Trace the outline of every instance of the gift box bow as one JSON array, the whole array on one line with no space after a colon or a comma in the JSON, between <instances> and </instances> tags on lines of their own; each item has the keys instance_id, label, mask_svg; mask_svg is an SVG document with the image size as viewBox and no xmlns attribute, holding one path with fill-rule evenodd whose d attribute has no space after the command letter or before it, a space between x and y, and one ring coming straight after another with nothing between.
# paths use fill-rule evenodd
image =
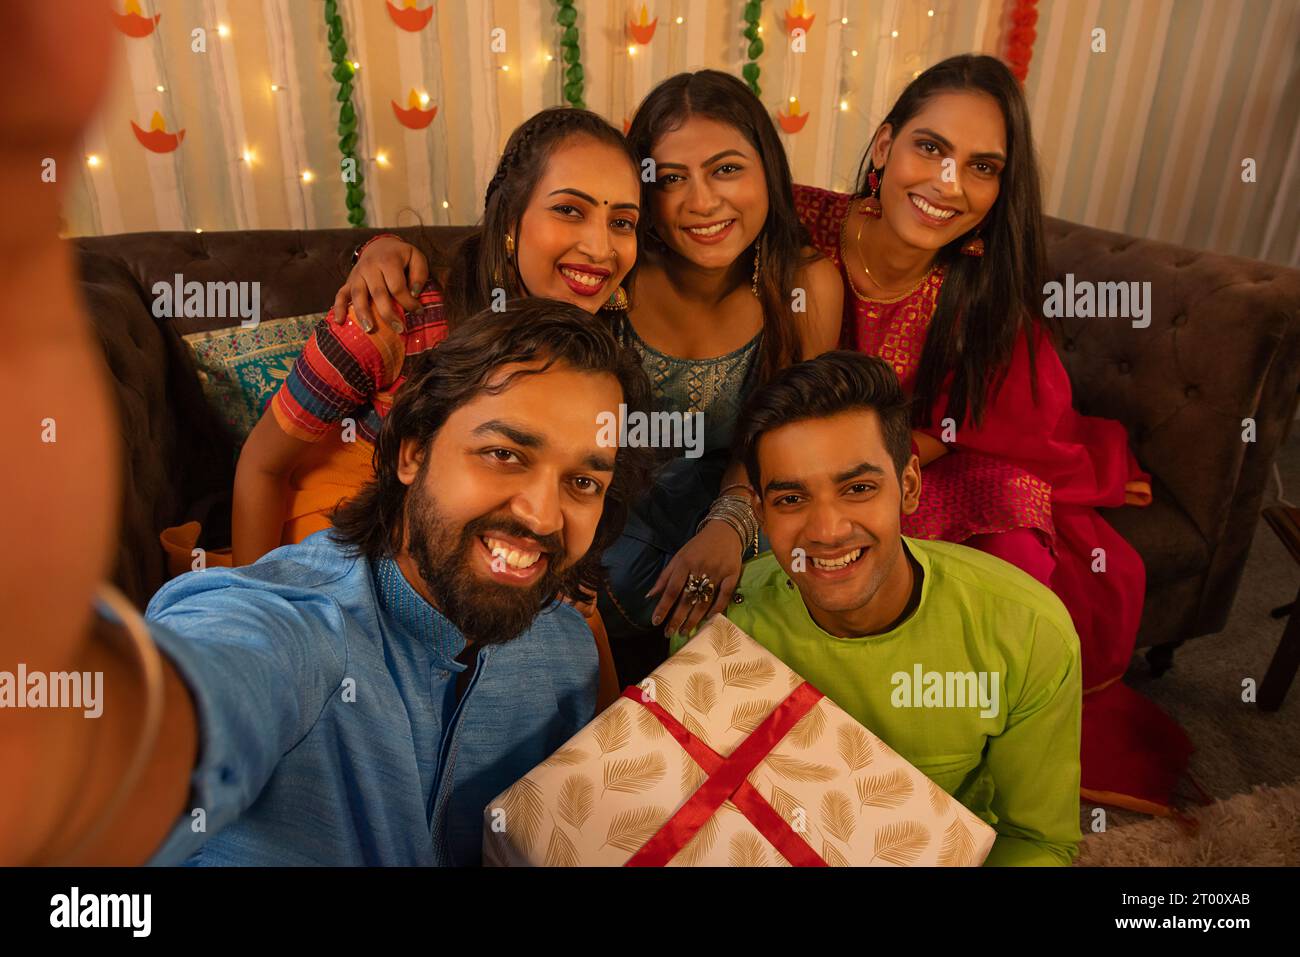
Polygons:
<instances>
[{"instance_id":1,"label":"gift box bow","mask_svg":"<svg viewBox=\"0 0 1300 957\"><path fill-rule=\"evenodd\" d=\"M785 736L824 696L805 680L789 694L727 758L722 757L638 687L628 687L622 696L642 704L708 775L704 783L627 862L625 866L665 866L686 845L728 799L788 861L795 866L828 866L825 860L804 841L746 779Z\"/></svg>"},{"instance_id":2,"label":"gift box bow","mask_svg":"<svg viewBox=\"0 0 1300 957\"><path fill-rule=\"evenodd\" d=\"M484 862L488 864L661 866L791 864L806 866L893 864L979 865L993 844L994 831L814 687L723 616L711 617L689 643L484 809Z\"/></svg>"}]
</instances>

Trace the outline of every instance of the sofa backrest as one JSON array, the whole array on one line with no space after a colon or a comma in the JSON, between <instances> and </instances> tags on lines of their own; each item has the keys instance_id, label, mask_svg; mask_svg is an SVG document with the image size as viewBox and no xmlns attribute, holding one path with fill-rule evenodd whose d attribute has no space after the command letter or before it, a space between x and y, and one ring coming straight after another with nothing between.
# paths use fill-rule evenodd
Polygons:
<instances>
[{"instance_id":1,"label":"sofa backrest","mask_svg":"<svg viewBox=\"0 0 1300 957\"><path fill-rule=\"evenodd\" d=\"M259 282L261 318L266 320L326 311L348 273L354 246L377 232L394 232L424 248L434 267L444 264L452 247L471 227L410 228L389 230L336 229L309 231L280 230L208 233L154 232L74 239L87 307L101 341L116 395L123 436L123 497L116 582L135 601L142 606L167 576L158 534L161 529L197 517L215 523L215 541L228 541L229 501L235 466L234 444L205 399L183 335L236 324L239 319L155 318L152 309L156 282L174 283L177 273L187 282Z\"/></svg>"},{"instance_id":2,"label":"sofa backrest","mask_svg":"<svg viewBox=\"0 0 1300 957\"><path fill-rule=\"evenodd\" d=\"M1260 262L1207 253L1048 219L1049 268L1055 280L1151 281L1153 306L1151 326L1139 330L1123 319L1066 319L1061 351L1081 412L1119 419L1129 428L1139 461L1156 475L1213 548L1222 539L1230 546L1216 554L1218 585L1235 585L1268 475L1300 377L1300 271ZM446 264L451 248L471 227L411 227L392 230L280 230L215 233L159 232L76 239L88 301L116 387L124 432L126 477L118 581L135 600L143 602L166 579L157 531L203 513L210 521L228 520L234 465L233 446L204 400L182 335L234 324L238 319L155 319L151 311L154 284L161 281L259 281L262 319L274 319L327 310L349 270L353 247L378 231L394 232L424 249L434 268ZM1256 443L1241 442L1242 418L1257 418Z\"/></svg>"}]
</instances>

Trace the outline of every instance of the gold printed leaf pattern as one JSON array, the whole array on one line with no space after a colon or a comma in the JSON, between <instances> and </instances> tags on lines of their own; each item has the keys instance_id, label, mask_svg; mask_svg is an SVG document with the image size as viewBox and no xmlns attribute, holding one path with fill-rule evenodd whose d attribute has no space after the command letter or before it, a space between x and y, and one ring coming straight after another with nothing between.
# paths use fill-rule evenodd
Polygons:
<instances>
[{"instance_id":1,"label":"gold printed leaf pattern","mask_svg":"<svg viewBox=\"0 0 1300 957\"><path fill-rule=\"evenodd\" d=\"M638 808L618 813L611 820L605 845L610 845L630 853L636 852L656 833L670 814L663 808L652 806Z\"/></svg>"},{"instance_id":2,"label":"gold printed leaf pattern","mask_svg":"<svg viewBox=\"0 0 1300 957\"><path fill-rule=\"evenodd\" d=\"M842 842L849 842L855 829L855 817L851 799L841 791L829 790L822 798L821 807L822 825L831 835Z\"/></svg>"},{"instance_id":3,"label":"gold printed leaf pattern","mask_svg":"<svg viewBox=\"0 0 1300 957\"><path fill-rule=\"evenodd\" d=\"M579 749L572 747L562 747L556 751L543 762L544 765L558 766L573 766L586 762L589 756Z\"/></svg>"},{"instance_id":4,"label":"gold printed leaf pattern","mask_svg":"<svg viewBox=\"0 0 1300 957\"><path fill-rule=\"evenodd\" d=\"M684 713L681 719L683 726L693 735L702 741L707 742L708 736L706 731L702 724L688 713Z\"/></svg>"},{"instance_id":5,"label":"gold printed leaf pattern","mask_svg":"<svg viewBox=\"0 0 1300 957\"><path fill-rule=\"evenodd\" d=\"M724 687L732 687L750 690L758 688L770 681L776 675L773 663L767 659L755 659L748 662L724 663L722 667L722 679Z\"/></svg>"},{"instance_id":6,"label":"gold printed leaf pattern","mask_svg":"<svg viewBox=\"0 0 1300 957\"><path fill-rule=\"evenodd\" d=\"M513 843L523 851L529 852L538 835L542 822L544 803L540 786L529 778L525 777L519 781L507 791L501 804L506 813L504 826Z\"/></svg>"},{"instance_id":7,"label":"gold printed leaf pattern","mask_svg":"<svg viewBox=\"0 0 1300 957\"><path fill-rule=\"evenodd\" d=\"M772 796L769 802L775 812L788 823L794 824L795 809L801 807L800 802L788 792L773 784Z\"/></svg>"},{"instance_id":8,"label":"gold printed leaf pattern","mask_svg":"<svg viewBox=\"0 0 1300 957\"><path fill-rule=\"evenodd\" d=\"M741 646L740 637L738 633L724 624L714 629L710 637L710 642L718 658L724 658L737 653Z\"/></svg>"},{"instance_id":9,"label":"gold printed leaf pattern","mask_svg":"<svg viewBox=\"0 0 1300 957\"><path fill-rule=\"evenodd\" d=\"M669 681L657 674L652 675L654 682L654 700L666 710L675 713L676 709L674 692Z\"/></svg>"},{"instance_id":10,"label":"gold printed leaf pattern","mask_svg":"<svg viewBox=\"0 0 1300 957\"><path fill-rule=\"evenodd\" d=\"M890 863L900 866L909 866L915 863L929 842L929 833L920 821L903 821L885 826L877 831L875 837L875 850L872 860L878 857Z\"/></svg>"},{"instance_id":11,"label":"gold printed leaf pattern","mask_svg":"<svg viewBox=\"0 0 1300 957\"><path fill-rule=\"evenodd\" d=\"M938 862L940 866L959 867L969 866L974 862L975 852L974 838L960 820L955 820L946 830Z\"/></svg>"},{"instance_id":12,"label":"gold printed leaf pattern","mask_svg":"<svg viewBox=\"0 0 1300 957\"><path fill-rule=\"evenodd\" d=\"M672 657L672 661L676 664L681 664L693 666L703 664L707 658L700 652L689 650L682 650Z\"/></svg>"},{"instance_id":13,"label":"gold printed leaf pattern","mask_svg":"<svg viewBox=\"0 0 1300 957\"><path fill-rule=\"evenodd\" d=\"M827 841L823 840L822 852L821 855L828 865L832 867L848 867L852 866L847 858L831 844Z\"/></svg>"},{"instance_id":14,"label":"gold printed leaf pattern","mask_svg":"<svg viewBox=\"0 0 1300 957\"><path fill-rule=\"evenodd\" d=\"M631 723L625 710L621 709L609 710L597 720L594 736L602 756L627 745L631 737Z\"/></svg>"},{"instance_id":15,"label":"gold printed leaf pattern","mask_svg":"<svg viewBox=\"0 0 1300 957\"><path fill-rule=\"evenodd\" d=\"M761 840L754 834L747 832L741 832L732 837L729 847L729 866L736 867L759 867L768 866L768 858Z\"/></svg>"},{"instance_id":16,"label":"gold printed leaf pattern","mask_svg":"<svg viewBox=\"0 0 1300 957\"><path fill-rule=\"evenodd\" d=\"M688 799L703 785L707 776L701 767L690 757L683 757L681 776L681 787L683 794L683 799Z\"/></svg>"},{"instance_id":17,"label":"gold printed leaf pattern","mask_svg":"<svg viewBox=\"0 0 1300 957\"><path fill-rule=\"evenodd\" d=\"M855 783L861 806L868 806L886 808L897 808L907 801L913 791L913 785L906 772L901 768L884 774L857 779Z\"/></svg>"},{"instance_id":18,"label":"gold printed leaf pattern","mask_svg":"<svg viewBox=\"0 0 1300 957\"><path fill-rule=\"evenodd\" d=\"M872 760L872 751L870 739L862 728L854 724L844 724L839 727L837 735L838 739L838 752L852 773L867 766Z\"/></svg>"},{"instance_id":19,"label":"gold printed leaf pattern","mask_svg":"<svg viewBox=\"0 0 1300 957\"><path fill-rule=\"evenodd\" d=\"M703 714L707 714L716 703L717 697L716 681L709 675L702 672L695 672L687 680L685 688L686 705Z\"/></svg>"},{"instance_id":20,"label":"gold printed leaf pattern","mask_svg":"<svg viewBox=\"0 0 1300 957\"><path fill-rule=\"evenodd\" d=\"M700 861L712 848L716 842L720 829L717 816L713 815L701 827L691 839L674 858L674 862L687 866L696 866Z\"/></svg>"},{"instance_id":21,"label":"gold printed leaf pattern","mask_svg":"<svg viewBox=\"0 0 1300 957\"><path fill-rule=\"evenodd\" d=\"M550 867L574 867L579 866L579 856L577 850L569 839L559 827L554 827L552 833L544 860L544 865Z\"/></svg>"},{"instance_id":22,"label":"gold printed leaf pattern","mask_svg":"<svg viewBox=\"0 0 1300 957\"><path fill-rule=\"evenodd\" d=\"M932 810L936 816L942 816L948 806L950 800L945 791L932 780L927 779L929 802Z\"/></svg>"},{"instance_id":23,"label":"gold printed leaf pattern","mask_svg":"<svg viewBox=\"0 0 1300 957\"><path fill-rule=\"evenodd\" d=\"M826 713L819 702L793 726L787 737L799 748L806 749L816 743L824 732L827 725Z\"/></svg>"},{"instance_id":24,"label":"gold printed leaf pattern","mask_svg":"<svg viewBox=\"0 0 1300 957\"><path fill-rule=\"evenodd\" d=\"M747 734L752 734L762 722L778 706L776 701L756 699L736 705L732 710L731 721L728 730L738 729Z\"/></svg>"},{"instance_id":25,"label":"gold printed leaf pattern","mask_svg":"<svg viewBox=\"0 0 1300 957\"><path fill-rule=\"evenodd\" d=\"M804 679L795 672L791 671L788 676L788 682L789 690L793 691L804 683Z\"/></svg>"},{"instance_id":26,"label":"gold printed leaf pattern","mask_svg":"<svg viewBox=\"0 0 1300 957\"><path fill-rule=\"evenodd\" d=\"M826 765L797 759L772 751L764 761L774 772L787 779L800 782L823 782L831 780L836 776L836 770Z\"/></svg>"},{"instance_id":27,"label":"gold printed leaf pattern","mask_svg":"<svg viewBox=\"0 0 1300 957\"><path fill-rule=\"evenodd\" d=\"M648 710L642 708L637 711L637 724L643 736L650 739L657 739L668 733L658 718Z\"/></svg>"},{"instance_id":28,"label":"gold printed leaf pattern","mask_svg":"<svg viewBox=\"0 0 1300 957\"><path fill-rule=\"evenodd\" d=\"M589 779L580 774L572 774L566 778L559 792L556 809L561 818L572 827L580 830L594 811L595 802L594 785Z\"/></svg>"},{"instance_id":29,"label":"gold printed leaf pattern","mask_svg":"<svg viewBox=\"0 0 1300 957\"><path fill-rule=\"evenodd\" d=\"M603 771L604 781L604 791L611 790L629 794L642 792L658 784L667 772L666 761L661 752L650 752L638 758L618 760L604 765Z\"/></svg>"}]
</instances>

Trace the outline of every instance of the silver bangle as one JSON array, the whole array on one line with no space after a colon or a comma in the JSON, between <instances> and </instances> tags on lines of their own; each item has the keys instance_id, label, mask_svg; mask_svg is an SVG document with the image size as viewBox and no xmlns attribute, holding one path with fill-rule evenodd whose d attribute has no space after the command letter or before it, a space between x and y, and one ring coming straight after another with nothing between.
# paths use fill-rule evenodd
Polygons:
<instances>
[{"instance_id":1,"label":"silver bangle","mask_svg":"<svg viewBox=\"0 0 1300 957\"><path fill-rule=\"evenodd\" d=\"M724 521L736 532L741 541L743 559L751 547L758 553L758 543L759 524L753 510L750 499L746 496L722 495L713 502L706 517L697 525L697 532L710 520Z\"/></svg>"}]
</instances>

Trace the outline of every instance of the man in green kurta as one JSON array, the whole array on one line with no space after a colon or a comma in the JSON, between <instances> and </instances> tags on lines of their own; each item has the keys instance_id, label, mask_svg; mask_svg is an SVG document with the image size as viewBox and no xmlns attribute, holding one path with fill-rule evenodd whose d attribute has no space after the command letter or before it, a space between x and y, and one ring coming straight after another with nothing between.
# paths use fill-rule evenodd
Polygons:
<instances>
[{"instance_id":1,"label":"man in green kurta","mask_svg":"<svg viewBox=\"0 0 1300 957\"><path fill-rule=\"evenodd\" d=\"M999 559L962 545L902 537L899 516L915 511L921 490L920 462L913 452L907 403L892 368L881 359L839 351L789 367L751 398L736 441L758 500L757 511L773 550L748 563L727 614L730 619L998 832L986 865L1069 865L1079 844L1081 681L1079 639L1063 603L1034 577ZM674 653L687 639L678 635L671 644Z\"/></svg>"}]
</instances>

